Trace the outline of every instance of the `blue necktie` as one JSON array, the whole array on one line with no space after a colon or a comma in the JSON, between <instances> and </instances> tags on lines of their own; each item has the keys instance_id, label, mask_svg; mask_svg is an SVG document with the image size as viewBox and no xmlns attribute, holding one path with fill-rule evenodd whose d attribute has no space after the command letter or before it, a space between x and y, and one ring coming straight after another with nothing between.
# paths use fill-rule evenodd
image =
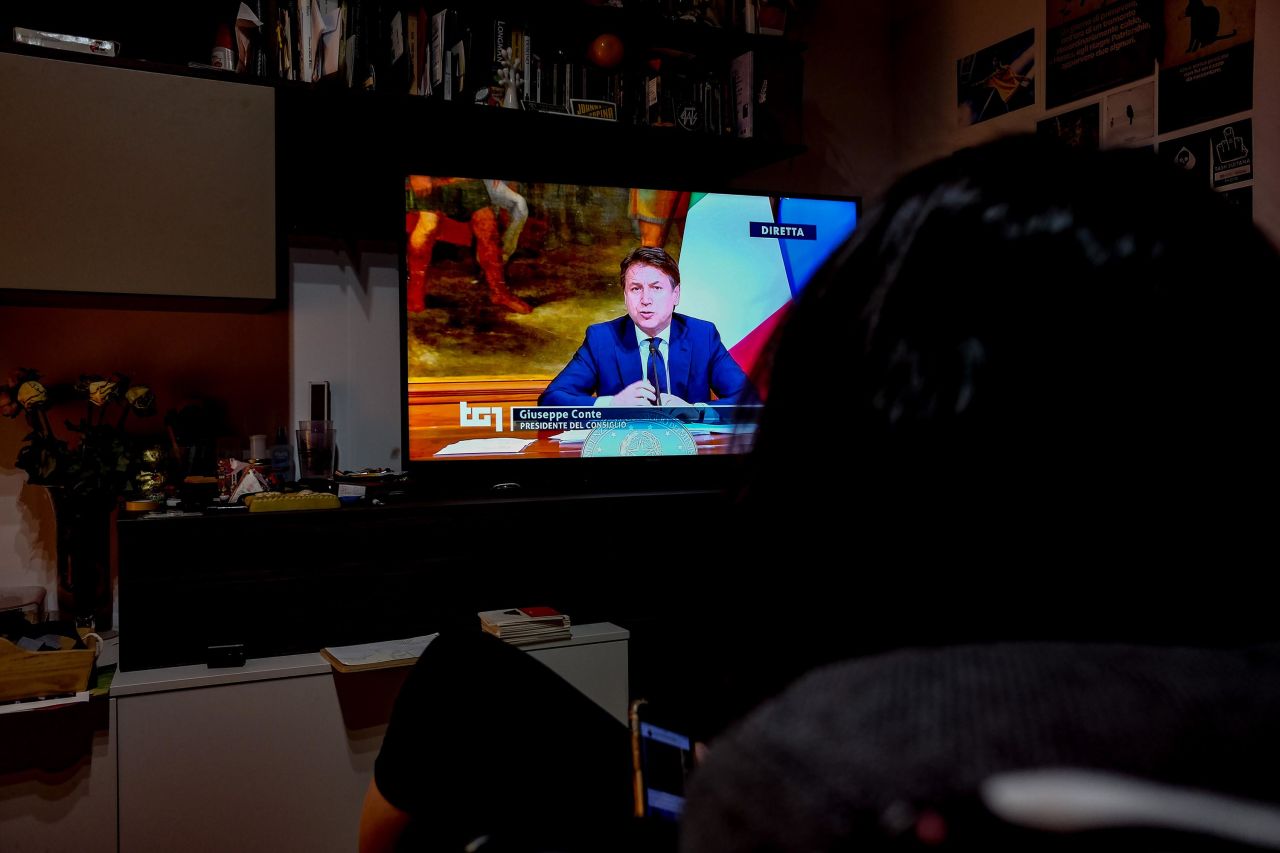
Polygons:
<instances>
[{"instance_id":1,"label":"blue necktie","mask_svg":"<svg viewBox=\"0 0 1280 853\"><path fill-rule=\"evenodd\" d=\"M659 346L659 338L654 337L648 339L649 347L648 372L648 380L660 394L669 394L670 390L666 385L666 373L665 362ZM661 406L661 398L656 403Z\"/></svg>"}]
</instances>

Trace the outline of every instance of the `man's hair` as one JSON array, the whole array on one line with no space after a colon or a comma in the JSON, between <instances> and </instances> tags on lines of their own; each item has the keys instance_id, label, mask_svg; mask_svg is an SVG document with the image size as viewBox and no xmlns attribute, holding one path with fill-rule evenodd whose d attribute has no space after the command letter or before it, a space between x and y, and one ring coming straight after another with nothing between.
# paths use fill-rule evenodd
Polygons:
<instances>
[{"instance_id":1,"label":"man's hair","mask_svg":"<svg viewBox=\"0 0 1280 853\"><path fill-rule=\"evenodd\" d=\"M680 273L676 261L660 247L639 246L631 250L623 259L620 264L619 282L624 288L627 270L633 265L640 264L656 268L668 275L671 280L673 288L680 285Z\"/></svg>"}]
</instances>

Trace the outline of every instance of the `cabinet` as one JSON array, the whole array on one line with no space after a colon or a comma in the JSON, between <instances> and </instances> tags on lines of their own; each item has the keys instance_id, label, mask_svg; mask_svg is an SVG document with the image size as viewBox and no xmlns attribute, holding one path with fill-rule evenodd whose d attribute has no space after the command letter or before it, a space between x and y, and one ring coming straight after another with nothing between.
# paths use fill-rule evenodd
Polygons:
<instances>
[{"instance_id":1,"label":"cabinet","mask_svg":"<svg viewBox=\"0 0 1280 853\"><path fill-rule=\"evenodd\" d=\"M24 768L9 761L0 777L0 837L4 851L71 850L110 853L139 850L238 851L264 850L353 851L361 804L406 667L338 675L318 653L253 660L241 668L214 670L196 666L117 674L109 698L57 709L0 715L0 743L36 742L33 754L67 753L66 760ZM528 652L625 724L628 701L628 632L610 624L575 625L573 639L524 647ZM68 742L68 732L80 726L93 744Z\"/></svg>"},{"instance_id":2,"label":"cabinet","mask_svg":"<svg viewBox=\"0 0 1280 853\"><path fill-rule=\"evenodd\" d=\"M360 806L406 668L336 675L317 653L250 661L244 668L211 671L202 666L118 674L111 690L119 768L119 850L273 850L345 851L355 849ZM528 647L528 652L625 723L627 710L628 632L606 624L577 626L574 639Z\"/></svg>"},{"instance_id":3,"label":"cabinet","mask_svg":"<svg viewBox=\"0 0 1280 853\"><path fill-rule=\"evenodd\" d=\"M275 298L279 279L277 243L274 94L271 87L190 76L154 74L117 64L74 61L30 53L0 52L0 111L6 128L0 136L0 161L9 165L0 199L0 248L4 257L0 286L14 292L100 293L268 301Z\"/></svg>"},{"instance_id":4,"label":"cabinet","mask_svg":"<svg viewBox=\"0 0 1280 853\"><path fill-rule=\"evenodd\" d=\"M204 663L209 645L242 644L249 659L317 651L321 648L420 635L456 626L475 627L477 611L529 604L554 606L580 623L605 621L629 624L631 615L655 612L682 598L672 595L673 583L686 595L697 576L713 577L717 565L710 558L653 560L658 555L700 554L707 549L707 531L728 530L721 496L715 492L615 494L536 499L416 502L380 507L346 507L336 510L121 520L117 525L119 549L120 662L123 672ZM653 529L657 552L611 553L604 544L613 533L657 515L670 520Z\"/></svg>"}]
</instances>

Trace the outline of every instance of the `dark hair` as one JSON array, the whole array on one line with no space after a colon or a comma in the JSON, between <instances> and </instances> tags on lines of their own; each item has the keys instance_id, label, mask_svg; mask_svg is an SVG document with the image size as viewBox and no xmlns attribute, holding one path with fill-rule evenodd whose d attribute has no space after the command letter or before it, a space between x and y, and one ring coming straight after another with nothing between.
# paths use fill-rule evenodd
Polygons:
<instances>
[{"instance_id":1,"label":"dark hair","mask_svg":"<svg viewBox=\"0 0 1280 853\"><path fill-rule=\"evenodd\" d=\"M1250 849L1226 822L1215 826L1195 804L1197 796L1234 796L1275 811L1277 792L1270 756L1280 745L1275 718L1280 699L1280 655L1274 644L1245 652L1110 644L1010 643L906 650L817 669L762 706L711 746L708 761L693 774L681 834L681 850L726 853L928 850L945 851ZM1070 786L1040 787L1034 818L1024 808L998 818L988 794L990 783L1023 784L1036 772L1086 785L1109 810L1105 820L1079 820L1092 809L1079 799L1068 805ZM1106 796L1117 780L1142 783L1147 794L1166 797L1178 808L1124 815L1133 798ZM1048 813L1064 820L1041 822Z\"/></svg>"},{"instance_id":2,"label":"dark hair","mask_svg":"<svg viewBox=\"0 0 1280 853\"><path fill-rule=\"evenodd\" d=\"M1106 476L1102 498L1118 483L1153 488L1144 475L1176 479L1185 491L1192 472L1230 473L1231 464L1256 463L1275 432L1276 300L1280 258L1247 218L1205 187L1194 186L1143 149L1083 153L1029 137L1014 137L959 152L911 173L889 190L878 213L868 218L807 287L771 348L768 396L750 463L748 500L776 506L835 481L879 506L888 498L937 496L959 510L976 487L1007 488L1011 480L1048 494L1052 477ZM807 441L820 424L840 437L845 453L836 461Z\"/></svg>"},{"instance_id":3,"label":"dark hair","mask_svg":"<svg viewBox=\"0 0 1280 853\"><path fill-rule=\"evenodd\" d=\"M619 282L621 286L625 287L625 278L627 271L632 265L641 264L656 268L668 275L674 287L680 285L680 274L678 264L666 251L659 247L639 246L630 251L623 259L620 264Z\"/></svg>"},{"instance_id":4,"label":"dark hair","mask_svg":"<svg viewBox=\"0 0 1280 853\"><path fill-rule=\"evenodd\" d=\"M959 152L901 178L799 296L763 362L768 395L728 530L741 531L730 566L760 566L753 573L690 572L705 603L688 619L679 649L707 647L690 689L705 697L702 729L711 734L818 663L903 647L1021 639L1235 642L1274 636L1274 619L1247 579L1271 529L1271 501L1257 499L1254 484L1275 479L1278 257L1249 221L1204 187L1190 186L1146 151L1073 152L1022 136ZM729 619L759 611L769 614L770 656L744 655ZM759 564L766 538L785 554L784 564ZM1175 579L1165 565L1215 567Z\"/></svg>"}]
</instances>

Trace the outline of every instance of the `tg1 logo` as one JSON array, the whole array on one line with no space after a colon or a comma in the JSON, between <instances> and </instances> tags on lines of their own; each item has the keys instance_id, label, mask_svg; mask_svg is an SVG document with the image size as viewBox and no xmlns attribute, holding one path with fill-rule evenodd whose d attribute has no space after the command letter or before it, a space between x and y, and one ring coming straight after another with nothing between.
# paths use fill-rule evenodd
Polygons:
<instances>
[{"instance_id":1,"label":"tg1 logo","mask_svg":"<svg viewBox=\"0 0 1280 853\"><path fill-rule=\"evenodd\" d=\"M502 431L503 425L502 406L487 407L483 406L470 407L466 401L459 401L459 425L465 427L487 427L492 424L495 431Z\"/></svg>"}]
</instances>

